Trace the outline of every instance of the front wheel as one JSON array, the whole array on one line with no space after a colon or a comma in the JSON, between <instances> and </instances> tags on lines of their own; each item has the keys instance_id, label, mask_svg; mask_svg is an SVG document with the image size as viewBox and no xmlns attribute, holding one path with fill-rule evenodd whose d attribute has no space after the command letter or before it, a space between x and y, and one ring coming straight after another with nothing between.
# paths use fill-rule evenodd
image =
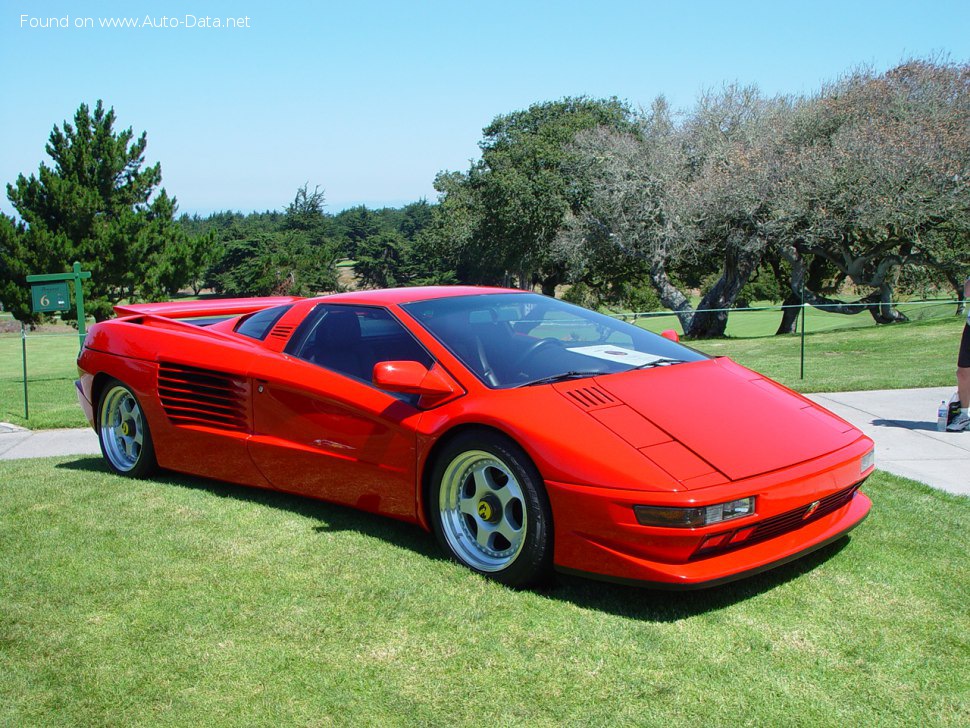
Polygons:
<instances>
[{"instance_id":1,"label":"front wheel","mask_svg":"<svg viewBox=\"0 0 970 728\"><path fill-rule=\"evenodd\" d=\"M96 427L102 452L110 467L117 473L134 477L144 477L150 474L157 465L149 426L135 395L129 387L118 380L112 379L105 386L99 399Z\"/></svg>"},{"instance_id":2,"label":"front wheel","mask_svg":"<svg viewBox=\"0 0 970 728\"><path fill-rule=\"evenodd\" d=\"M475 571L513 587L525 587L540 584L548 579L552 565L553 540L551 511L541 477L534 465L520 447L506 437L490 432L468 432L458 436L446 446L437 459L432 476L430 498L433 529L440 543L454 559Z\"/></svg>"}]
</instances>

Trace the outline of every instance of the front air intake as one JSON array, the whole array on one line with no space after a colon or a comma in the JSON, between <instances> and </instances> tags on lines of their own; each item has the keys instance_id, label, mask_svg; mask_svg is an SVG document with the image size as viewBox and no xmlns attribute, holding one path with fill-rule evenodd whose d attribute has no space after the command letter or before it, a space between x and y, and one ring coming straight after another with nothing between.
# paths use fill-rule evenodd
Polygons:
<instances>
[{"instance_id":1,"label":"front air intake","mask_svg":"<svg viewBox=\"0 0 970 728\"><path fill-rule=\"evenodd\" d=\"M199 425L246 432L248 425L245 404L246 383L244 379L226 373L178 364L161 363L158 372L158 389L162 407L174 425Z\"/></svg>"}]
</instances>

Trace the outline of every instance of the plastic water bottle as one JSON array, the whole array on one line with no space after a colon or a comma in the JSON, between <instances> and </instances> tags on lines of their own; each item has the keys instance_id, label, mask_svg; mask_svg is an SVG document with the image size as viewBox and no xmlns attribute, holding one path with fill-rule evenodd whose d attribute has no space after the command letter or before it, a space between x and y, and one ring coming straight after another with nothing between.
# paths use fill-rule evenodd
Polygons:
<instances>
[{"instance_id":1,"label":"plastic water bottle","mask_svg":"<svg viewBox=\"0 0 970 728\"><path fill-rule=\"evenodd\" d=\"M945 431L948 423L949 405L947 401L943 400L938 408L937 431L941 432Z\"/></svg>"}]
</instances>

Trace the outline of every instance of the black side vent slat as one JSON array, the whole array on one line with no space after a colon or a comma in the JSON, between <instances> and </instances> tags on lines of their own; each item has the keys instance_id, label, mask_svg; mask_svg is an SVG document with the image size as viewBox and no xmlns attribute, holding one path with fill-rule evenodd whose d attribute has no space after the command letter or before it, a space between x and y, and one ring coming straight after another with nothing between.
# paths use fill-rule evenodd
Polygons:
<instances>
[{"instance_id":1,"label":"black side vent slat","mask_svg":"<svg viewBox=\"0 0 970 728\"><path fill-rule=\"evenodd\" d=\"M569 390L566 394L577 405L585 409L591 409L614 404L615 400L608 394L598 387L594 386L589 386Z\"/></svg>"},{"instance_id":2,"label":"black side vent slat","mask_svg":"<svg viewBox=\"0 0 970 728\"><path fill-rule=\"evenodd\" d=\"M244 380L229 374L185 365L161 363L158 372L158 390L162 406L170 420L175 424L186 424L210 426L237 431L247 431L248 423L244 395L246 387Z\"/></svg>"},{"instance_id":3,"label":"black side vent slat","mask_svg":"<svg viewBox=\"0 0 970 728\"><path fill-rule=\"evenodd\" d=\"M293 326L277 326L270 332L269 336L275 338L284 340L288 339L294 328Z\"/></svg>"}]
</instances>

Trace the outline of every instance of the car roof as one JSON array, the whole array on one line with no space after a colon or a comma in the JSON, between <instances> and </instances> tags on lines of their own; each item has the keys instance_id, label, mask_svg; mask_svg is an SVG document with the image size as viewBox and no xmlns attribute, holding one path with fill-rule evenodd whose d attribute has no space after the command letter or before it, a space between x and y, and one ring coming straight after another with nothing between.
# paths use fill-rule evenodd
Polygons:
<instances>
[{"instance_id":1,"label":"car roof","mask_svg":"<svg viewBox=\"0 0 970 728\"><path fill-rule=\"evenodd\" d=\"M528 292L517 289L477 286L458 285L454 286L432 286L366 290L362 290L325 296L313 300L318 302L367 304L374 305L397 305L419 301L463 296L520 293Z\"/></svg>"}]
</instances>

